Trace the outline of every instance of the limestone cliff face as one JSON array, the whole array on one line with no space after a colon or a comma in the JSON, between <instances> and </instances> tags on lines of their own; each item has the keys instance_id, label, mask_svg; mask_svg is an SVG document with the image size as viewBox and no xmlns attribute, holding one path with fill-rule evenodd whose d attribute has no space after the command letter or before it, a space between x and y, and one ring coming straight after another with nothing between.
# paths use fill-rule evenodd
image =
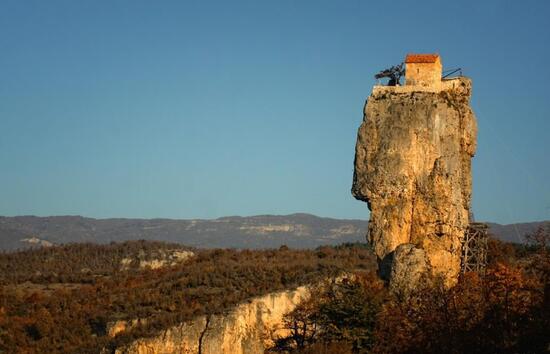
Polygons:
<instances>
[{"instance_id":1,"label":"limestone cliff face","mask_svg":"<svg viewBox=\"0 0 550 354\"><path fill-rule=\"evenodd\" d=\"M309 287L300 287L294 290L279 292L256 298L239 305L223 315L205 316L198 317L194 320L168 329L151 338L142 338L125 347L116 350L115 354L180 354L184 353L217 354L263 354L265 349L273 344L273 340L288 334L283 327L282 319L285 314L293 310L302 300L310 295Z\"/></svg>"},{"instance_id":2,"label":"limestone cliff face","mask_svg":"<svg viewBox=\"0 0 550 354\"><path fill-rule=\"evenodd\" d=\"M416 271L442 276L450 286L459 274L461 240L468 224L471 194L471 159L475 152L477 130L475 117L469 104L471 81L465 77L442 82L436 89L410 87L375 87L365 106L363 122L358 132L352 193L354 197L367 202L371 212L368 237L380 262L381 275L396 274L391 280L394 284L403 280L397 274L407 274L402 265L407 263L407 254L414 255L416 260L409 264L422 264ZM400 245L409 245L424 251L418 254L408 246L399 258L402 266L391 271L394 253ZM416 258L422 253L426 264Z\"/></svg>"}]
</instances>

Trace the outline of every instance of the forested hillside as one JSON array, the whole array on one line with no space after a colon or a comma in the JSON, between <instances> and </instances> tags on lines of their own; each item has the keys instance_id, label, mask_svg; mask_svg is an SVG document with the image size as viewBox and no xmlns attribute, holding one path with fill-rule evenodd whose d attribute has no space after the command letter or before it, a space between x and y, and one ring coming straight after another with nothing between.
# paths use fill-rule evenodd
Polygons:
<instances>
[{"instance_id":1,"label":"forested hillside","mask_svg":"<svg viewBox=\"0 0 550 354\"><path fill-rule=\"evenodd\" d=\"M196 219L190 220L158 219L96 219L77 216L63 216L41 217L32 216L0 217L0 250L12 250L56 244L88 242L102 244L132 240L145 240L177 243L200 248L247 248L251 249L276 248L284 244L292 248L314 248L325 245L334 245L349 242L366 242L366 234L369 223L365 220L352 220L317 217L309 214L293 214L281 216L270 215L243 217L227 217L211 220ZM491 232L495 237L504 241L519 243L525 242L524 235L534 231L540 226L549 225L549 221L504 225L489 223Z\"/></svg>"},{"instance_id":2,"label":"forested hillside","mask_svg":"<svg viewBox=\"0 0 550 354\"><path fill-rule=\"evenodd\" d=\"M178 243L201 248L246 248L250 249L277 248L284 244L292 248L314 248L325 245L332 245L350 242L365 242L365 234L367 227L367 221L323 218L307 214L293 214L284 216L269 215L245 217L227 217L211 220L196 219L186 220L162 219L96 219L77 216L63 216L41 217L30 216L0 217L0 249L10 250L54 244L78 242L107 243L139 239Z\"/></svg>"},{"instance_id":3,"label":"forested hillside","mask_svg":"<svg viewBox=\"0 0 550 354\"><path fill-rule=\"evenodd\" d=\"M136 260L152 259L175 251L190 252L188 248L177 249L175 245L144 242L127 242L123 244L102 245L79 244L39 249L0 255L0 352L13 353L98 353L101 348L114 348L135 338L151 335L162 329L202 314L220 313L238 303L256 296L315 282L353 269L372 270L375 264L372 255L363 245L353 244L336 247L326 247L315 250L291 250L285 247L275 250L191 250L194 255L179 263L155 269L141 268ZM113 337L108 334L112 324L118 320L126 320L135 324L130 330Z\"/></svg>"}]
</instances>

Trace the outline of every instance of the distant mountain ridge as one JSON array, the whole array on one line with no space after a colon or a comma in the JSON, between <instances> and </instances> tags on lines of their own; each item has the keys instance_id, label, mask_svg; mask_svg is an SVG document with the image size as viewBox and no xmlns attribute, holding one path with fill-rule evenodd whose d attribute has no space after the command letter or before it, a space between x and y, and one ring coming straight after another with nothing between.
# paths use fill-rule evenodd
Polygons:
<instances>
[{"instance_id":1,"label":"distant mountain ridge","mask_svg":"<svg viewBox=\"0 0 550 354\"><path fill-rule=\"evenodd\" d=\"M534 232L540 227L545 227L550 233L550 221L538 221L540 222L517 223L504 225L490 222L487 223L490 228L490 232L499 239L503 241L517 243L526 243L525 236L526 234L530 234Z\"/></svg>"},{"instance_id":2,"label":"distant mountain ridge","mask_svg":"<svg viewBox=\"0 0 550 354\"><path fill-rule=\"evenodd\" d=\"M284 244L296 248L313 248L323 245L332 245L347 242L364 242L368 224L367 220L326 218L304 213L287 215L262 215L245 217L237 216L223 217L211 220L201 219L127 219L123 218L97 219L78 216L60 216L42 217L30 216L0 217L0 250L12 250L42 245L78 242L107 243L141 239L181 243L190 246L204 248L275 248ZM492 232L497 238L511 242L523 242L523 236L536 230L539 226L550 225L550 221L505 225L489 223Z\"/></svg>"}]
</instances>

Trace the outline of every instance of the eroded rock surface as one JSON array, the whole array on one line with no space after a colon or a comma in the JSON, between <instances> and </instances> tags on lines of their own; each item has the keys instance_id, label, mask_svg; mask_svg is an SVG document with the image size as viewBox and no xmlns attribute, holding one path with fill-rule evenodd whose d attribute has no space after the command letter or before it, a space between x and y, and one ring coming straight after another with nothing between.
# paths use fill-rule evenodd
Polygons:
<instances>
[{"instance_id":1,"label":"eroded rock surface","mask_svg":"<svg viewBox=\"0 0 550 354\"><path fill-rule=\"evenodd\" d=\"M412 244L406 243L408 244L402 244L397 247L394 254L390 277L392 281L391 286L391 290L395 292L399 292L406 295L412 292L424 281L428 271L428 267L425 253L423 249L419 248Z\"/></svg>"},{"instance_id":2,"label":"eroded rock surface","mask_svg":"<svg viewBox=\"0 0 550 354\"><path fill-rule=\"evenodd\" d=\"M139 339L125 347L116 350L115 354L180 354L185 353L192 354L263 354L265 349L273 345L275 339L288 335L288 330L283 327L283 316L294 309L301 301L310 295L310 289L306 287L300 287L294 290L283 291L262 296L241 304L222 315L201 316L189 322L175 326L161 332L155 337Z\"/></svg>"},{"instance_id":3,"label":"eroded rock surface","mask_svg":"<svg viewBox=\"0 0 550 354\"><path fill-rule=\"evenodd\" d=\"M471 81L465 77L443 82L441 88L433 91L407 86L401 87L375 88L367 101L364 111L364 120L358 132L352 193L355 198L367 202L371 212L369 224L368 237L379 260L381 274L388 278L395 266L393 256L397 247L405 243L422 250L426 259L426 272L442 277L447 285L451 285L456 281L460 268L460 247L464 232L469 222L471 191L471 159L475 152L477 130L475 117L469 103L471 91ZM418 258L418 253L411 249L399 260L402 266L407 264L407 254Z\"/></svg>"}]
</instances>

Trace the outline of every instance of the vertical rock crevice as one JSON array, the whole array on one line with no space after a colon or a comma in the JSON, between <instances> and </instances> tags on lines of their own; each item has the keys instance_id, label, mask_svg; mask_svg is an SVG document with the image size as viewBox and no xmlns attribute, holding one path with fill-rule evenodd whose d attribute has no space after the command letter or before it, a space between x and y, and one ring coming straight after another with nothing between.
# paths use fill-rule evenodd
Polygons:
<instances>
[{"instance_id":1,"label":"vertical rock crevice","mask_svg":"<svg viewBox=\"0 0 550 354\"><path fill-rule=\"evenodd\" d=\"M204 329L201 332L198 339L198 354L203 354L202 350L203 346L203 339L209 327L211 317L209 314L206 318Z\"/></svg>"},{"instance_id":2,"label":"vertical rock crevice","mask_svg":"<svg viewBox=\"0 0 550 354\"><path fill-rule=\"evenodd\" d=\"M155 336L140 338L115 350L115 354L249 354L263 354L266 348L271 347L276 339L287 336L289 332L285 327L283 319L285 314L293 310L298 304L311 295L311 289L305 285L295 289L267 294L263 296L250 299L223 313L207 316L203 315L191 320L160 331Z\"/></svg>"}]
</instances>

